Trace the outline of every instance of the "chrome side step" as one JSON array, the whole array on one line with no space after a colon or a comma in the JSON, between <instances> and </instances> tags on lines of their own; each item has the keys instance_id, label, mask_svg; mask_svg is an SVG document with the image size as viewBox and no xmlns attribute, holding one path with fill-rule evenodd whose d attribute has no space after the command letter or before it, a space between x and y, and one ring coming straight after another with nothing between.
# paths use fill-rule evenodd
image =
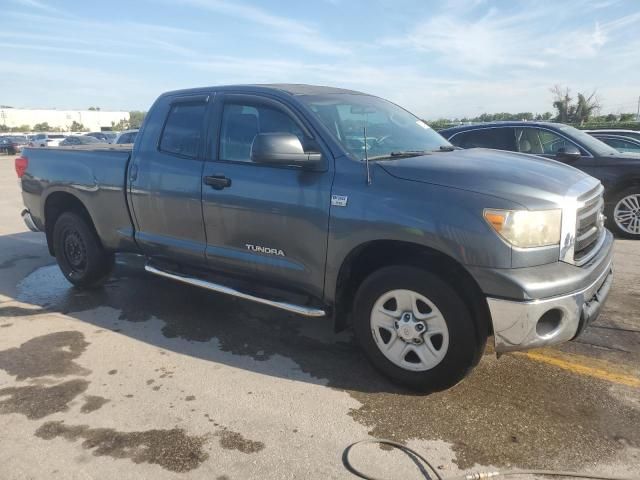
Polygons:
<instances>
[{"instance_id":1,"label":"chrome side step","mask_svg":"<svg viewBox=\"0 0 640 480\"><path fill-rule=\"evenodd\" d=\"M146 271L163 277L216 292L233 296L258 303L267 305L301 315L309 317L322 317L326 315L324 310L271 300L245 293L229 287L199 279L161 270L148 264L144 266Z\"/></svg>"}]
</instances>

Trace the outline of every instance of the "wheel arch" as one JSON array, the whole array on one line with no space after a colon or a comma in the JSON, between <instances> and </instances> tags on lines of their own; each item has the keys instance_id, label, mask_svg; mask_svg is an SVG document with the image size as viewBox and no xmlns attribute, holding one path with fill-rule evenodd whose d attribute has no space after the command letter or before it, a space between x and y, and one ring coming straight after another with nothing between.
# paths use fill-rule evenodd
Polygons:
<instances>
[{"instance_id":1,"label":"wheel arch","mask_svg":"<svg viewBox=\"0 0 640 480\"><path fill-rule=\"evenodd\" d=\"M411 242L391 240L375 240L360 245L352 249L341 264L336 283L334 317L336 332L345 329L349 324L353 298L358 287L367 276L381 268L393 265L404 265L421 267L438 275L460 294L479 328L479 340L491 333L492 325L488 305L479 285L462 264L451 257L433 248Z\"/></svg>"},{"instance_id":2,"label":"wheel arch","mask_svg":"<svg viewBox=\"0 0 640 480\"><path fill-rule=\"evenodd\" d=\"M54 257L55 253L53 238L53 232L56 221L62 213L69 212L73 212L79 215L87 221L89 226L95 233L96 231L92 218L88 210L82 201L75 195L66 191L56 191L49 194L46 199L44 205L44 220L46 240L49 252Z\"/></svg>"},{"instance_id":3,"label":"wheel arch","mask_svg":"<svg viewBox=\"0 0 640 480\"><path fill-rule=\"evenodd\" d=\"M608 189L605 192L605 202L611 203L616 195L622 191L630 187L638 186L640 190L640 175L635 175L627 178L623 177Z\"/></svg>"}]
</instances>

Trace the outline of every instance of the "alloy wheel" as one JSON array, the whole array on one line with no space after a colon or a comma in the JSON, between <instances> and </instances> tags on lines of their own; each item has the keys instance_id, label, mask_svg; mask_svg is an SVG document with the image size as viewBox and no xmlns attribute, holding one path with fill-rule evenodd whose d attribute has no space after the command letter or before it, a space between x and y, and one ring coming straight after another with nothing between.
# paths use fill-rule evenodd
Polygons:
<instances>
[{"instance_id":1,"label":"alloy wheel","mask_svg":"<svg viewBox=\"0 0 640 480\"><path fill-rule=\"evenodd\" d=\"M623 197L616 205L614 211L614 220L617 226L623 231L629 234L636 235L640 235L640 194L636 193Z\"/></svg>"}]
</instances>

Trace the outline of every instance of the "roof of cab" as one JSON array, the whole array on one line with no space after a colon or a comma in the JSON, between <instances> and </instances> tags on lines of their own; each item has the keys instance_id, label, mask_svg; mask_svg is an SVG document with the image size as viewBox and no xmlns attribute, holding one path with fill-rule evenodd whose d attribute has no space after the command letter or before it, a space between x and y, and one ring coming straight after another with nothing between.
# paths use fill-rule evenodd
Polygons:
<instances>
[{"instance_id":1,"label":"roof of cab","mask_svg":"<svg viewBox=\"0 0 640 480\"><path fill-rule=\"evenodd\" d=\"M264 92L275 91L287 93L291 95L314 95L337 94L345 94L368 95L357 91L327 86L323 86L303 84L240 84L236 85L214 86L170 91L163 94L163 96L169 96L195 94L216 91L229 91L244 90L250 92Z\"/></svg>"}]
</instances>

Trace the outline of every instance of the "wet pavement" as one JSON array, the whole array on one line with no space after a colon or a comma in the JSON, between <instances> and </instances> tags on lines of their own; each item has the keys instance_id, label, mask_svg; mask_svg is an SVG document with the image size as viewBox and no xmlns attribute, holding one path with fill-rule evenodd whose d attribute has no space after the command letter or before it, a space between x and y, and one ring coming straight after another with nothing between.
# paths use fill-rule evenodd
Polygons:
<instances>
[{"instance_id":1,"label":"wet pavement","mask_svg":"<svg viewBox=\"0 0 640 480\"><path fill-rule=\"evenodd\" d=\"M378 375L360 354L348 332L336 334L324 319L308 319L179 284L144 273L139 256L120 256L113 276L104 288L79 292L66 282L46 250L43 235L26 232L18 216L22 203L6 157L0 157L0 404L0 478L354 478L341 466L342 451L352 442L373 436L404 442L434 460L445 477L474 468L559 468L631 475L640 469L640 243L616 241L616 277L610 299L601 317L578 341L555 348L495 358L489 350L470 377L449 391L422 397L394 386ZM356 460L384 478L419 478L412 463L395 453L368 446L356 454Z\"/></svg>"}]
</instances>

